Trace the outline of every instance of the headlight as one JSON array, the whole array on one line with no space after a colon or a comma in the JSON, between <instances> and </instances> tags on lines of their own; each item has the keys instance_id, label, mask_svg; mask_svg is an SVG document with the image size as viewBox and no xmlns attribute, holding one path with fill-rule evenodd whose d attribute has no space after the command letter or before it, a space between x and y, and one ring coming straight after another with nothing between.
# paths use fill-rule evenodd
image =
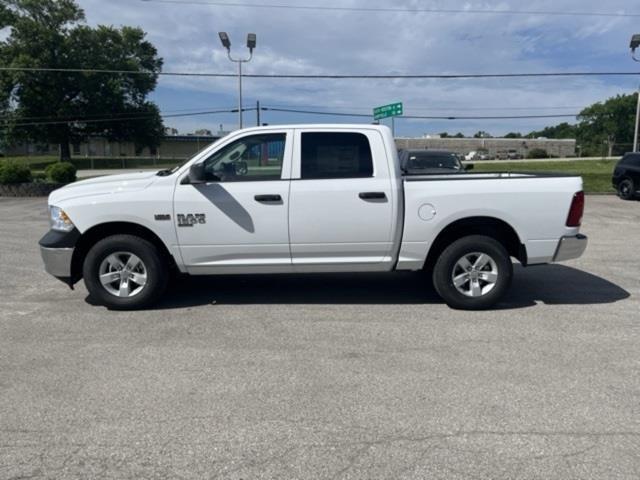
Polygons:
<instances>
[{"instance_id":1,"label":"headlight","mask_svg":"<svg viewBox=\"0 0 640 480\"><path fill-rule=\"evenodd\" d=\"M61 208L54 206L50 206L50 224L52 229L57 231L68 232L74 229L74 225L68 216Z\"/></svg>"}]
</instances>

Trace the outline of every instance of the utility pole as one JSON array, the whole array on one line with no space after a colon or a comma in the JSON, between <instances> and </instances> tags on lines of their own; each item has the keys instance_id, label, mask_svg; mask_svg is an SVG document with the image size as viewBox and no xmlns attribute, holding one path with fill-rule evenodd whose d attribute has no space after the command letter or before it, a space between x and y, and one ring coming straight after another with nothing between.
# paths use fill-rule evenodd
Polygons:
<instances>
[{"instance_id":1,"label":"utility pole","mask_svg":"<svg viewBox=\"0 0 640 480\"><path fill-rule=\"evenodd\" d=\"M243 129L243 117L242 94L242 64L251 61L256 44L256 35L250 32L247 36L247 48L249 49L250 53L249 57L243 59L237 58L233 58L230 51L231 45L229 37L226 32L219 32L219 37L223 46L227 51L227 56L230 61L238 64L238 85L239 89L238 102L239 128Z\"/></svg>"},{"instance_id":2,"label":"utility pole","mask_svg":"<svg viewBox=\"0 0 640 480\"><path fill-rule=\"evenodd\" d=\"M637 102L636 117L634 135L633 152L638 152L638 141L640 118L640 87L638 88L637 97Z\"/></svg>"},{"instance_id":3,"label":"utility pole","mask_svg":"<svg viewBox=\"0 0 640 480\"><path fill-rule=\"evenodd\" d=\"M242 129L243 127L243 113L242 90L242 61L237 62L238 66L239 97L238 105L239 115L239 128Z\"/></svg>"},{"instance_id":4,"label":"utility pole","mask_svg":"<svg viewBox=\"0 0 640 480\"><path fill-rule=\"evenodd\" d=\"M636 113L634 135L633 152L638 152L638 139L640 119L640 88L639 86L638 91L637 106ZM640 34L636 34L632 36L630 44L631 54L634 61L640 62L640 59L636 57L635 53L637 48L640 46Z\"/></svg>"},{"instance_id":5,"label":"utility pole","mask_svg":"<svg viewBox=\"0 0 640 480\"><path fill-rule=\"evenodd\" d=\"M260 112L260 103L258 100L256 103L256 126L260 126L261 125Z\"/></svg>"}]
</instances>

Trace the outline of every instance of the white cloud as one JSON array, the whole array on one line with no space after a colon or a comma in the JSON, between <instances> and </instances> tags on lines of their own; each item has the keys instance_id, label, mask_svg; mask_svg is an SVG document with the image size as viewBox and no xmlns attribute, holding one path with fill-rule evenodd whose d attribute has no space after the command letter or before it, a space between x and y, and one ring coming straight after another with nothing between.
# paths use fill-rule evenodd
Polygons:
<instances>
[{"instance_id":1,"label":"white cloud","mask_svg":"<svg viewBox=\"0 0 640 480\"><path fill-rule=\"evenodd\" d=\"M478 73L588 70L630 70L634 68L626 50L629 38L638 28L631 18L454 14L359 13L163 4L131 0L80 0L90 24L140 25L165 58L165 71L193 71L236 72L216 38L219 30L229 31L235 55L245 55L244 40L247 31L258 33L258 45L254 59L246 68L246 73L356 73L361 74L414 73ZM559 113L555 110L539 110L545 106L582 106L635 87L636 78L570 78L548 79L533 78L513 80L407 80L385 81L357 80L280 80L246 79L246 97L249 102L259 98L263 104L319 105L364 112L370 107L390 101L403 100L406 113L441 115L451 112L458 114L524 114ZM462 2L436 1L428 4L432 8L501 9L540 11L577 11L640 12L631 1L611 0L604 6L596 0L533 0L523 6L521 2ZM469 133L481 129L502 133L512 130L525 131L556 122L551 119L534 121L434 122L401 121L401 128L409 133L447 129ZM235 103L236 83L233 79L202 79L162 77L160 87L179 91L186 101L193 95L215 94L224 104ZM351 0L321 4L345 6L390 6L378 1ZM425 3L418 0L399 0L391 4L398 7L424 7ZM200 119L184 119L173 122L185 130L201 123ZM323 117L294 117L300 121L323 121ZM532 107L531 111L511 111L513 107ZM269 114L271 121L288 118Z\"/></svg>"}]
</instances>

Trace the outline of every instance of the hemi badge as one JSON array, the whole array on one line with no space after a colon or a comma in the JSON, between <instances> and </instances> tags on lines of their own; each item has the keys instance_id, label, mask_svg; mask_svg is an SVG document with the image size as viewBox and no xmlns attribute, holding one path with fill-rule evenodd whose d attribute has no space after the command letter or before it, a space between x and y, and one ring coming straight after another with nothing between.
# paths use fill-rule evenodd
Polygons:
<instances>
[{"instance_id":1,"label":"hemi badge","mask_svg":"<svg viewBox=\"0 0 640 480\"><path fill-rule=\"evenodd\" d=\"M156 214L154 217L156 221L167 221L171 220L171 216L168 214Z\"/></svg>"}]
</instances>

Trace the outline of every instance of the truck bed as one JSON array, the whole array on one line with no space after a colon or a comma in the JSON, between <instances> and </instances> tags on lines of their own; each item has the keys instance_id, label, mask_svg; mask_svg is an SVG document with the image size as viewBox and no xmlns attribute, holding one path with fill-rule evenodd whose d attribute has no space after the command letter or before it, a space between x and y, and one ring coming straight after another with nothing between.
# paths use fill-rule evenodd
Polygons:
<instances>
[{"instance_id":1,"label":"truck bed","mask_svg":"<svg viewBox=\"0 0 640 480\"><path fill-rule=\"evenodd\" d=\"M483 217L500 220L511 226L519 235L520 241L526 248L529 265L552 262L560 237L578 234L578 229L565 226L567 217L574 194L582 190L582 178L574 175L547 173L504 172L500 173L471 173L432 175L413 175L403 176L404 204L405 213L401 247L398 263L398 269L415 268L424 258L424 252L428 250L439 232L456 221L472 217Z\"/></svg>"}]
</instances>

